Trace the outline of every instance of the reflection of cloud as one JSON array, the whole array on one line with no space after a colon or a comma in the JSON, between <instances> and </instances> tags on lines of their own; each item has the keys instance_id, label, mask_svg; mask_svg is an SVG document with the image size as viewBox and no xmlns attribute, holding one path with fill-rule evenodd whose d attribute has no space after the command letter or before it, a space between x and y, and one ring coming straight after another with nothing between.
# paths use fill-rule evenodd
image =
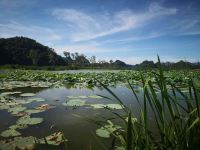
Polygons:
<instances>
[{"instance_id":1,"label":"reflection of cloud","mask_svg":"<svg viewBox=\"0 0 200 150\"><path fill-rule=\"evenodd\" d=\"M129 9L117 12L111 15L112 14L93 15L74 9L54 9L53 14L55 16L60 20L61 20L65 21L71 25L72 25L71 30L73 31L73 35L71 35L72 40L77 41L88 40L93 39L104 36L132 29L142 26L147 23L147 21L166 15L171 15L176 14L177 10L174 8L165 8L161 6L156 3L152 3L149 7L149 8L146 12L138 14L136 14L130 10Z\"/></svg>"}]
</instances>

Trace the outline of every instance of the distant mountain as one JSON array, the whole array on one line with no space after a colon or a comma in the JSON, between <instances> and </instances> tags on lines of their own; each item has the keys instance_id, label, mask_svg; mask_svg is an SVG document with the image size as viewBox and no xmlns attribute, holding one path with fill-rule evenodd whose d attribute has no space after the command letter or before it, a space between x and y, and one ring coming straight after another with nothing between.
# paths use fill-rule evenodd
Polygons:
<instances>
[{"instance_id":1,"label":"distant mountain","mask_svg":"<svg viewBox=\"0 0 200 150\"><path fill-rule=\"evenodd\" d=\"M116 60L113 64L114 67L123 68L132 67L132 65L129 65L122 61L118 60Z\"/></svg>"},{"instance_id":2,"label":"distant mountain","mask_svg":"<svg viewBox=\"0 0 200 150\"><path fill-rule=\"evenodd\" d=\"M8 39L2 38L0 40L0 65L11 64L26 65L45 66L62 65L65 63L64 62L63 58L55 53L53 49L43 45L39 43L32 39L24 37L15 37L13 38L6 38Z\"/></svg>"},{"instance_id":3,"label":"distant mountain","mask_svg":"<svg viewBox=\"0 0 200 150\"><path fill-rule=\"evenodd\" d=\"M24 37L14 37L12 38L0 38L0 65L5 65L7 64L25 66L67 66L73 68L84 68L86 67L91 68L89 67L96 68L110 68L121 69L123 68L128 69L126 68L133 69L146 69L157 68L158 64L151 61L146 60L139 64L133 66L133 65L126 64L126 63L120 60L112 61L108 62L104 61L100 61L97 63L94 58L96 56L92 56L94 60L92 62L90 57L88 59L86 55L76 53L64 52L64 57L61 56L56 53L53 49L43 45L32 39ZM167 69L200 69L200 64L199 62L195 63L187 62L182 60L176 63L172 62L168 62L162 63L162 66Z\"/></svg>"},{"instance_id":4,"label":"distant mountain","mask_svg":"<svg viewBox=\"0 0 200 150\"><path fill-rule=\"evenodd\" d=\"M193 63L181 60L177 62L165 62L161 63L163 68L170 69L200 69L200 64L199 62ZM132 68L137 69L150 69L157 68L158 66L158 64L153 62L154 61L150 61L146 60L145 61L141 62L143 63L137 64Z\"/></svg>"}]
</instances>

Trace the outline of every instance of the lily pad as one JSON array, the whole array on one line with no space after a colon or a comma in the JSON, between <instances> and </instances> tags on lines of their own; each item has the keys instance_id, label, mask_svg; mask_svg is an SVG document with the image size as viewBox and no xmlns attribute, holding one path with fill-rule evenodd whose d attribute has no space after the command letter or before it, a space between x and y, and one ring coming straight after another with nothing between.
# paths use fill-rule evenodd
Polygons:
<instances>
[{"instance_id":1,"label":"lily pad","mask_svg":"<svg viewBox=\"0 0 200 150\"><path fill-rule=\"evenodd\" d=\"M4 104L2 105L0 105L0 110L6 110L10 108L8 105Z\"/></svg>"},{"instance_id":2,"label":"lily pad","mask_svg":"<svg viewBox=\"0 0 200 150\"><path fill-rule=\"evenodd\" d=\"M16 94L20 94L22 92L18 91L15 91L17 92L4 92L0 94L3 96Z\"/></svg>"},{"instance_id":3,"label":"lily pad","mask_svg":"<svg viewBox=\"0 0 200 150\"><path fill-rule=\"evenodd\" d=\"M31 109L29 110L25 110L26 113L31 114L37 113L44 112L44 110L35 109Z\"/></svg>"},{"instance_id":4,"label":"lily pad","mask_svg":"<svg viewBox=\"0 0 200 150\"><path fill-rule=\"evenodd\" d=\"M20 149L29 149L29 148L34 146L35 142L35 138L31 136L27 137L18 137L14 138L14 143L15 141L16 147L18 147Z\"/></svg>"},{"instance_id":5,"label":"lily pad","mask_svg":"<svg viewBox=\"0 0 200 150\"><path fill-rule=\"evenodd\" d=\"M73 99L84 99L89 97L82 95L84 96L67 96L68 98Z\"/></svg>"},{"instance_id":6,"label":"lily pad","mask_svg":"<svg viewBox=\"0 0 200 150\"><path fill-rule=\"evenodd\" d=\"M104 104L91 104L89 105L95 109L99 109L104 108L107 106Z\"/></svg>"},{"instance_id":7,"label":"lily pad","mask_svg":"<svg viewBox=\"0 0 200 150\"><path fill-rule=\"evenodd\" d=\"M26 107L22 107L21 105L18 106L7 109L9 110L7 111L14 115L18 114L18 113L23 111L27 108Z\"/></svg>"},{"instance_id":8,"label":"lily pad","mask_svg":"<svg viewBox=\"0 0 200 150\"><path fill-rule=\"evenodd\" d=\"M28 115L25 116L18 119L17 123L16 123L19 129L23 129L28 127L28 125L32 125L41 124L39 123L43 122L43 118L32 118Z\"/></svg>"},{"instance_id":9,"label":"lily pad","mask_svg":"<svg viewBox=\"0 0 200 150\"><path fill-rule=\"evenodd\" d=\"M93 107L95 109L110 108L108 109L124 109L122 108L124 107L119 104L89 104L89 106Z\"/></svg>"},{"instance_id":10,"label":"lily pad","mask_svg":"<svg viewBox=\"0 0 200 150\"><path fill-rule=\"evenodd\" d=\"M35 144L35 139L37 138L30 136L28 137L15 137L14 139L10 140L0 141L0 149L3 150L13 150L17 148L18 149L22 150L22 149L24 150L33 149L33 148Z\"/></svg>"},{"instance_id":11,"label":"lily pad","mask_svg":"<svg viewBox=\"0 0 200 150\"><path fill-rule=\"evenodd\" d=\"M90 97L88 98L97 99L102 99L103 97L96 95L91 95L87 97Z\"/></svg>"},{"instance_id":12,"label":"lily pad","mask_svg":"<svg viewBox=\"0 0 200 150\"><path fill-rule=\"evenodd\" d=\"M41 139L38 141L42 144L45 144L46 142L51 145L60 145L62 143L68 141L65 139L63 139L63 134L61 132L58 132L54 133L46 137L44 138L46 139Z\"/></svg>"},{"instance_id":13,"label":"lily pad","mask_svg":"<svg viewBox=\"0 0 200 150\"><path fill-rule=\"evenodd\" d=\"M11 106L15 106L19 104L20 103L14 102L10 102L6 103L6 105Z\"/></svg>"},{"instance_id":14,"label":"lily pad","mask_svg":"<svg viewBox=\"0 0 200 150\"><path fill-rule=\"evenodd\" d=\"M30 97L35 96L35 93L22 93L24 94L20 94L20 96L25 97Z\"/></svg>"},{"instance_id":15,"label":"lily pad","mask_svg":"<svg viewBox=\"0 0 200 150\"><path fill-rule=\"evenodd\" d=\"M108 124L103 126L100 128L96 130L96 134L100 137L107 138L109 138L112 133L121 128L120 126L116 125L114 125L110 120L106 121L108 122Z\"/></svg>"},{"instance_id":16,"label":"lily pad","mask_svg":"<svg viewBox=\"0 0 200 150\"><path fill-rule=\"evenodd\" d=\"M38 102L42 102L46 100L42 98L31 98L26 100L31 102L35 101Z\"/></svg>"},{"instance_id":17,"label":"lily pad","mask_svg":"<svg viewBox=\"0 0 200 150\"><path fill-rule=\"evenodd\" d=\"M18 100L16 101L20 104L28 104L32 102L32 101L27 100L23 99L25 100Z\"/></svg>"},{"instance_id":18,"label":"lily pad","mask_svg":"<svg viewBox=\"0 0 200 150\"><path fill-rule=\"evenodd\" d=\"M6 142L4 141L0 141L0 149L3 150L13 150L14 149L12 144L11 143L7 143L7 140Z\"/></svg>"},{"instance_id":19,"label":"lily pad","mask_svg":"<svg viewBox=\"0 0 200 150\"><path fill-rule=\"evenodd\" d=\"M1 133L2 138L3 137L12 137L21 135L21 133L20 133L14 129L9 129L4 131Z\"/></svg>"},{"instance_id":20,"label":"lily pad","mask_svg":"<svg viewBox=\"0 0 200 150\"><path fill-rule=\"evenodd\" d=\"M66 106L84 106L85 105L85 101L80 99L71 99L73 100L69 100L66 104Z\"/></svg>"},{"instance_id":21,"label":"lily pad","mask_svg":"<svg viewBox=\"0 0 200 150\"><path fill-rule=\"evenodd\" d=\"M111 109L124 109L122 108L124 107L119 104L108 104L105 106Z\"/></svg>"}]
</instances>

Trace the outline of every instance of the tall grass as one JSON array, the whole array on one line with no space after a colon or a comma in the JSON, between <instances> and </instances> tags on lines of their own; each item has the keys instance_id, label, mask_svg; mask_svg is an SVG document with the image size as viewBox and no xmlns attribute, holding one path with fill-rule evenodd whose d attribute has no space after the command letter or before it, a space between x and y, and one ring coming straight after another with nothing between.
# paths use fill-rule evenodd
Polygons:
<instances>
[{"instance_id":1,"label":"tall grass","mask_svg":"<svg viewBox=\"0 0 200 150\"><path fill-rule=\"evenodd\" d=\"M124 106L124 112L127 117L123 117L118 114L114 113L117 117L123 121L124 125L124 129L113 133L113 135L115 138L113 149L116 149L116 147L126 150L155 149L196 149L200 149L200 90L198 81L194 79L190 79L187 87L189 92L185 93L173 83L165 76L160 64L160 60L158 56L158 64L159 70L153 73L154 75L154 79L150 79L144 78L142 74L140 78L143 89L143 100L139 100L137 93L134 89L134 85L128 81L129 86L135 98L139 104L139 108L140 114L136 122L135 116L131 109L123 104L122 100L106 86L100 82L100 83L119 103ZM150 127L150 124L155 124L154 129L156 132L157 137ZM150 112L153 113L153 117L150 122Z\"/></svg>"}]
</instances>

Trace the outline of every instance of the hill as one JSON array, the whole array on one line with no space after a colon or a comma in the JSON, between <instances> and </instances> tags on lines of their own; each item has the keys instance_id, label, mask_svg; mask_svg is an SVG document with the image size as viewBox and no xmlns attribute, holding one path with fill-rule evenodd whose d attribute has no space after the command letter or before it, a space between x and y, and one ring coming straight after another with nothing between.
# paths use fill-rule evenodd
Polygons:
<instances>
[{"instance_id":1,"label":"hill","mask_svg":"<svg viewBox=\"0 0 200 150\"><path fill-rule=\"evenodd\" d=\"M24 37L15 37L11 38L1 38L0 41L0 65L4 65L8 64L12 65L29 66L68 66L68 68L77 68L75 69L82 68L122 68L131 67L131 65L127 65L127 64L119 60L115 60L117 61L111 63L104 61L100 61L97 63L95 59L97 57L93 56L91 58L87 58L85 55L76 53L64 52L64 57L61 56L56 53L53 49L43 45L32 39Z\"/></svg>"},{"instance_id":2,"label":"hill","mask_svg":"<svg viewBox=\"0 0 200 150\"><path fill-rule=\"evenodd\" d=\"M53 49L43 45L39 43L32 39L24 37L15 37L13 38L6 38L8 39L2 38L0 40L0 65L11 64L26 65L45 66L62 65L65 63L64 62L63 58L55 53Z\"/></svg>"}]
</instances>

